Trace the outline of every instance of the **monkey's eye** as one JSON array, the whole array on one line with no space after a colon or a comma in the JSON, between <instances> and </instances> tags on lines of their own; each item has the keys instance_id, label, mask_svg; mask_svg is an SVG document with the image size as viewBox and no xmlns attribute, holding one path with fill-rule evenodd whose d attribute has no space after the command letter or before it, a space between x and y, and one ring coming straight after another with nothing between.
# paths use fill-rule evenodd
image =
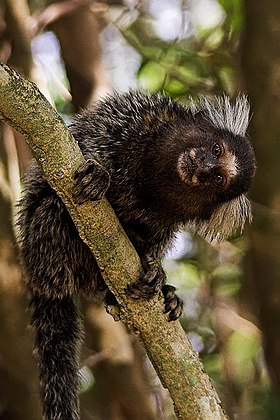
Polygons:
<instances>
[{"instance_id":1,"label":"monkey's eye","mask_svg":"<svg viewBox=\"0 0 280 420\"><path fill-rule=\"evenodd\" d=\"M222 147L217 143L215 143L212 147L211 151L213 155L215 158L219 158L221 156L222 152Z\"/></svg>"},{"instance_id":2,"label":"monkey's eye","mask_svg":"<svg viewBox=\"0 0 280 420\"><path fill-rule=\"evenodd\" d=\"M215 185L219 186L223 186L225 182L225 177L223 175L219 174L215 174L213 178Z\"/></svg>"}]
</instances>

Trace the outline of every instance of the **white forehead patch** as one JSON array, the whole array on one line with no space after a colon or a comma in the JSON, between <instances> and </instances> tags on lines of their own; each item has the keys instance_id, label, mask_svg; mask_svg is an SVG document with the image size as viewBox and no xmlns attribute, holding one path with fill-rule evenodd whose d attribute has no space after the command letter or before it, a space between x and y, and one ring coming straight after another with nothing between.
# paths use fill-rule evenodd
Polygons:
<instances>
[{"instance_id":1,"label":"white forehead patch","mask_svg":"<svg viewBox=\"0 0 280 420\"><path fill-rule=\"evenodd\" d=\"M231 177L235 177L238 173L238 163L235 155L230 152L227 152L227 156L223 163L227 171Z\"/></svg>"},{"instance_id":2,"label":"white forehead patch","mask_svg":"<svg viewBox=\"0 0 280 420\"><path fill-rule=\"evenodd\" d=\"M191 149L189 153L190 157L193 159L195 159L196 153L196 149Z\"/></svg>"}]
</instances>

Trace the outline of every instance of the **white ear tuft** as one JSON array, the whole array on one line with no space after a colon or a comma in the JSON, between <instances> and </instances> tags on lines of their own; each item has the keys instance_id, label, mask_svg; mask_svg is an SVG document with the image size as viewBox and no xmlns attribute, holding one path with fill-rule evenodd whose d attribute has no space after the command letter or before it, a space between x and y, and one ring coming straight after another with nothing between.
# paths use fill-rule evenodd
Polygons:
<instances>
[{"instance_id":1,"label":"white ear tuft","mask_svg":"<svg viewBox=\"0 0 280 420\"><path fill-rule=\"evenodd\" d=\"M244 95L239 95L235 101L230 101L229 97L225 95L220 97L215 97L213 101L202 96L196 104L191 98L190 103L190 108L193 114L201 111L205 112L206 116L212 124L219 128L228 130L236 135L245 136L249 122L250 106L247 97Z\"/></svg>"}]
</instances>

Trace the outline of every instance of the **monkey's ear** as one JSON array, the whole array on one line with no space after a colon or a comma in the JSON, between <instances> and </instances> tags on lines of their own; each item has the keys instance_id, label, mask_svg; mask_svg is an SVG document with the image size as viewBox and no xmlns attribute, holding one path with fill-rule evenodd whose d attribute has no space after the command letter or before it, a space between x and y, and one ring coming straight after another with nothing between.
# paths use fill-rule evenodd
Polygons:
<instances>
[{"instance_id":1,"label":"monkey's ear","mask_svg":"<svg viewBox=\"0 0 280 420\"><path fill-rule=\"evenodd\" d=\"M217 128L228 130L234 134L244 137L246 133L248 125L250 113L250 106L247 97L244 95L238 95L235 101L231 101L230 98L225 95L220 97L215 97L211 100L205 97L201 96L196 103L190 96L190 102L189 106L193 116L201 114Z\"/></svg>"},{"instance_id":2,"label":"monkey's ear","mask_svg":"<svg viewBox=\"0 0 280 420\"><path fill-rule=\"evenodd\" d=\"M232 235L237 231L242 232L247 219L250 223L252 221L251 204L247 197L244 194L218 206L211 216L209 220L198 221L193 224L195 231L209 241L220 241Z\"/></svg>"}]
</instances>

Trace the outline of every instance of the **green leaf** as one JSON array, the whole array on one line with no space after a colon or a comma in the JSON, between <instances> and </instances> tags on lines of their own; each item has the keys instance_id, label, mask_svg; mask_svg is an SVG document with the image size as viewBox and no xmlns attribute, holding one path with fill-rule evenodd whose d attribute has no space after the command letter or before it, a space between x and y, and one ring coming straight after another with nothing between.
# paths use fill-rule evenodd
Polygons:
<instances>
[{"instance_id":1,"label":"green leaf","mask_svg":"<svg viewBox=\"0 0 280 420\"><path fill-rule=\"evenodd\" d=\"M137 75L140 86L152 92L158 91L162 89L166 76L166 70L162 65L155 61L149 60L141 66L139 70Z\"/></svg>"},{"instance_id":2,"label":"green leaf","mask_svg":"<svg viewBox=\"0 0 280 420\"><path fill-rule=\"evenodd\" d=\"M234 381L242 385L246 385L248 382L248 378L252 375L255 368L255 361L257 353L259 349L259 341L254 334L249 335L248 333L245 335L238 331L233 332L226 345L232 365L232 371L234 374Z\"/></svg>"}]
</instances>

